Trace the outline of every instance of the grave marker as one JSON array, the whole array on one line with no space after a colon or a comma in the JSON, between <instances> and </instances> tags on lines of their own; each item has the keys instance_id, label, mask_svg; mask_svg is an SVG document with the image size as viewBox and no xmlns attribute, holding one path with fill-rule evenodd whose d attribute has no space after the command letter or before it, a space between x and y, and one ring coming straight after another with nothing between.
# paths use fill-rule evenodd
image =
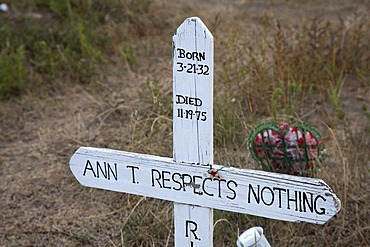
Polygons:
<instances>
[{"instance_id":1,"label":"grave marker","mask_svg":"<svg viewBox=\"0 0 370 247\"><path fill-rule=\"evenodd\" d=\"M212 168L219 169L219 178L212 177L208 172L208 168L196 164L182 163L176 162L171 158L100 148L80 147L72 157L70 163L71 170L79 182L85 186L161 199L181 203L253 215L287 221L300 221L323 224L336 214L340 207L340 202L327 184L321 179L280 174L262 171L219 166L215 164Z\"/></svg>"},{"instance_id":2,"label":"grave marker","mask_svg":"<svg viewBox=\"0 0 370 247\"><path fill-rule=\"evenodd\" d=\"M197 164L204 167L204 170L209 170L213 161L213 82L214 46L213 37L207 28L199 18L193 17L185 20L178 28L173 38L173 153L174 161L178 163L190 163ZM213 246L213 209L204 207L192 206L174 202L175 222L175 246L195 246ZM194 234L188 234L187 227L190 221L198 230L198 235ZM193 180L193 186L198 186Z\"/></svg>"},{"instance_id":3,"label":"grave marker","mask_svg":"<svg viewBox=\"0 0 370 247\"><path fill-rule=\"evenodd\" d=\"M301 221L319 224L324 224L340 210L340 201L325 182L320 179L295 176L213 165L213 37L198 17L187 18L178 29L173 39L174 46L174 84L173 105L174 157L170 158L106 149L86 147L79 148L70 160L70 167L74 175L81 184L85 186L161 199L174 202L175 234L175 246L213 246L213 208L281 220L297 222Z\"/></svg>"}]
</instances>

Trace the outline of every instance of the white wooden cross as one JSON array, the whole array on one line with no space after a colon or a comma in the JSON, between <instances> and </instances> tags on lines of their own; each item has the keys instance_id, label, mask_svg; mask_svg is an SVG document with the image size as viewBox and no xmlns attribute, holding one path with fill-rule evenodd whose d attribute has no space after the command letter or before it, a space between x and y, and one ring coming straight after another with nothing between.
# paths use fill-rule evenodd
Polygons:
<instances>
[{"instance_id":1,"label":"white wooden cross","mask_svg":"<svg viewBox=\"0 0 370 247\"><path fill-rule=\"evenodd\" d=\"M175 246L213 246L213 209L222 210L287 221L299 222L301 221L319 224L324 224L340 210L340 201L327 184L321 179L309 178L222 166L213 164L213 36L199 18L193 17L185 20L177 30L173 38L173 158L169 158L107 149L84 147L79 148L70 160L70 167L74 175L81 184L85 186L157 198L174 202Z\"/></svg>"}]
</instances>

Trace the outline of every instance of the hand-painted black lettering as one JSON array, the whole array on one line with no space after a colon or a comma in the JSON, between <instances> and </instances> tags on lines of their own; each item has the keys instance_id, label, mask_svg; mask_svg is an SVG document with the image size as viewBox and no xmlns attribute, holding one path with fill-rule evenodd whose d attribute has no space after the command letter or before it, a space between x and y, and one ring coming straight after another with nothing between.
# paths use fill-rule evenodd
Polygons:
<instances>
[{"instance_id":1,"label":"hand-painted black lettering","mask_svg":"<svg viewBox=\"0 0 370 247\"><path fill-rule=\"evenodd\" d=\"M198 56L198 52L192 52L192 58L195 60L200 61Z\"/></svg>"},{"instance_id":2,"label":"hand-painted black lettering","mask_svg":"<svg viewBox=\"0 0 370 247\"><path fill-rule=\"evenodd\" d=\"M171 186L166 186L166 185L165 183L169 181L171 181L169 180L171 179L166 176L172 174L168 171L162 171L162 182L163 188L170 189L171 189Z\"/></svg>"},{"instance_id":3,"label":"hand-painted black lettering","mask_svg":"<svg viewBox=\"0 0 370 247\"><path fill-rule=\"evenodd\" d=\"M197 120L199 120L201 115L201 112L199 111L195 111L195 115Z\"/></svg>"},{"instance_id":4,"label":"hand-painted black lettering","mask_svg":"<svg viewBox=\"0 0 370 247\"><path fill-rule=\"evenodd\" d=\"M178 67L177 71L180 72L182 72L184 69L183 63L181 62L177 62Z\"/></svg>"},{"instance_id":5,"label":"hand-painted black lettering","mask_svg":"<svg viewBox=\"0 0 370 247\"><path fill-rule=\"evenodd\" d=\"M293 210L301 212L308 212L315 213L320 215L325 214L326 210L324 207L320 207L318 203L320 201L326 202L326 198L320 195L314 196L312 192L299 191L276 187L270 188L266 186L260 189L260 185L254 186L250 183L248 186L248 203L251 203L252 199L250 198L254 198L254 202L258 204L262 203L266 206L271 206L274 204L278 206L278 208L283 208L289 210ZM230 190L229 184L232 180L227 182L227 186Z\"/></svg>"},{"instance_id":6,"label":"hand-painted black lettering","mask_svg":"<svg viewBox=\"0 0 370 247\"><path fill-rule=\"evenodd\" d=\"M204 61L205 59L205 57L206 53L204 52L198 52L199 58L198 62L199 61Z\"/></svg>"},{"instance_id":7,"label":"hand-painted black lettering","mask_svg":"<svg viewBox=\"0 0 370 247\"><path fill-rule=\"evenodd\" d=\"M193 110L185 110L185 118L188 119L192 119L193 115Z\"/></svg>"},{"instance_id":8,"label":"hand-painted black lettering","mask_svg":"<svg viewBox=\"0 0 370 247\"><path fill-rule=\"evenodd\" d=\"M306 210L306 205L307 205L311 213L312 213L314 209L313 206L314 208L313 199L313 194L310 192L304 192L303 195L303 208L304 212L308 212ZM311 195L310 196L308 199L307 194Z\"/></svg>"},{"instance_id":9,"label":"hand-painted black lettering","mask_svg":"<svg viewBox=\"0 0 370 247\"><path fill-rule=\"evenodd\" d=\"M183 118L184 116L183 109L181 108L179 108L177 109L178 115L179 118Z\"/></svg>"},{"instance_id":10,"label":"hand-painted black lettering","mask_svg":"<svg viewBox=\"0 0 370 247\"><path fill-rule=\"evenodd\" d=\"M298 202L297 191L294 191L294 197L291 196L289 192L289 189L287 189L287 209L290 209L290 202L295 202L295 211L298 211Z\"/></svg>"},{"instance_id":11,"label":"hand-painted black lettering","mask_svg":"<svg viewBox=\"0 0 370 247\"><path fill-rule=\"evenodd\" d=\"M233 200L235 199L237 195L235 189L238 185L235 181L231 180L227 181L227 188L234 194L231 196L226 196L228 199ZM234 186L234 188L231 187L231 184L235 185Z\"/></svg>"},{"instance_id":12,"label":"hand-painted black lettering","mask_svg":"<svg viewBox=\"0 0 370 247\"><path fill-rule=\"evenodd\" d=\"M111 173L116 181L118 180L117 165L118 164L114 163L114 172L113 169L112 170L111 166L108 162L104 162L104 164L107 164L108 172L108 180L110 180L111 176L110 177Z\"/></svg>"},{"instance_id":13,"label":"hand-painted black lettering","mask_svg":"<svg viewBox=\"0 0 370 247\"><path fill-rule=\"evenodd\" d=\"M201 114L202 116L201 121L206 121L207 117L206 119L206 112L202 112Z\"/></svg>"},{"instance_id":14,"label":"hand-painted black lettering","mask_svg":"<svg viewBox=\"0 0 370 247\"><path fill-rule=\"evenodd\" d=\"M95 178L100 178L100 174L102 174L105 179L110 180L112 173L113 178L117 181L118 180L117 165L118 164L114 163L114 170L112 167L108 162L99 163L99 161L96 161L96 164L95 171L93 166L89 160L88 159L86 163L84 169L83 176L86 176L86 171L89 170L91 171Z\"/></svg>"},{"instance_id":15,"label":"hand-painted black lettering","mask_svg":"<svg viewBox=\"0 0 370 247\"><path fill-rule=\"evenodd\" d=\"M193 115L194 116L194 120L201 121L206 121L207 119L206 114L208 113L206 112L197 111L189 110L185 110L181 108L178 108L177 111L177 117L179 118L183 118L191 120L193 119Z\"/></svg>"},{"instance_id":16,"label":"hand-painted black lettering","mask_svg":"<svg viewBox=\"0 0 370 247\"><path fill-rule=\"evenodd\" d=\"M198 236L196 234L197 227L198 227L196 222L191 220L186 220L185 225L186 225L185 229L186 229L185 237L189 237L189 233L191 232L196 240L199 240Z\"/></svg>"},{"instance_id":17,"label":"hand-painted black lettering","mask_svg":"<svg viewBox=\"0 0 370 247\"><path fill-rule=\"evenodd\" d=\"M201 106L202 104L202 100L200 98L192 97L181 95L176 95L176 104L186 104L196 106Z\"/></svg>"},{"instance_id":18,"label":"hand-painted black lettering","mask_svg":"<svg viewBox=\"0 0 370 247\"><path fill-rule=\"evenodd\" d=\"M316 213L320 215L325 214L325 208L320 208L320 211L317 210L317 203L318 199L322 199L325 203L326 199L320 195L318 195L314 200L314 208Z\"/></svg>"},{"instance_id":19,"label":"hand-painted black lettering","mask_svg":"<svg viewBox=\"0 0 370 247\"><path fill-rule=\"evenodd\" d=\"M200 75L204 74L203 67L204 67L202 64L198 64L198 73L196 74Z\"/></svg>"},{"instance_id":20,"label":"hand-painted black lettering","mask_svg":"<svg viewBox=\"0 0 370 247\"><path fill-rule=\"evenodd\" d=\"M274 193L272 189L268 187L263 187L261 191L261 199L263 203L267 206L271 206L274 202ZM270 203L266 202L266 198L267 198L269 197L265 195L267 194L263 192L266 190L270 191L269 192L268 194L270 195Z\"/></svg>"},{"instance_id":21,"label":"hand-painted black lettering","mask_svg":"<svg viewBox=\"0 0 370 247\"><path fill-rule=\"evenodd\" d=\"M205 69L204 73L202 74L206 75L209 75L209 66L208 65L204 65Z\"/></svg>"},{"instance_id":22,"label":"hand-painted black lettering","mask_svg":"<svg viewBox=\"0 0 370 247\"><path fill-rule=\"evenodd\" d=\"M222 195L221 190L222 192L221 187L222 187L221 184L222 182L226 182L226 180L224 179L216 179L218 182L218 197L220 197L221 199Z\"/></svg>"},{"instance_id":23,"label":"hand-painted black lettering","mask_svg":"<svg viewBox=\"0 0 370 247\"><path fill-rule=\"evenodd\" d=\"M193 176L192 182L193 184L193 190L194 194L202 195L204 193L201 191L196 190L200 187L198 186L196 186L200 184L200 182L198 182L195 180L200 179L201 181L202 177L203 176Z\"/></svg>"},{"instance_id":24,"label":"hand-painted black lettering","mask_svg":"<svg viewBox=\"0 0 370 247\"><path fill-rule=\"evenodd\" d=\"M176 104L186 104L186 102L187 96L180 95L176 95Z\"/></svg>"},{"instance_id":25,"label":"hand-painted black lettering","mask_svg":"<svg viewBox=\"0 0 370 247\"><path fill-rule=\"evenodd\" d=\"M191 184L192 184L193 180L192 182L192 176L191 176L188 174L182 174L182 183L183 191L186 191L186 185Z\"/></svg>"},{"instance_id":26,"label":"hand-painted black lettering","mask_svg":"<svg viewBox=\"0 0 370 247\"><path fill-rule=\"evenodd\" d=\"M273 187L274 192L276 189L278 192L278 200L279 208L282 208L282 203L281 205L282 199L281 191L287 192L285 191L287 190L283 188Z\"/></svg>"},{"instance_id":27,"label":"hand-painted black lettering","mask_svg":"<svg viewBox=\"0 0 370 247\"><path fill-rule=\"evenodd\" d=\"M99 171L100 171L105 179L109 178L107 176L107 169L106 162L104 162L104 171L102 168L99 162L97 160L96 165L97 178L101 177L99 175Z\"/></svg>"},{"instance_id":28,"label":"hand-painted black lettering","mask_svg":"<svg viewBox=\"0 0 370 247\"><path fill-rule=\"evenodd\" d=\"M190 51L186 51L186 50L181 48L177 48L178 56L176 57L181 58L185 58L190 60L199 61L204 61L206 57L206 56L205 52Z\"/></svg>"},{"instance_id":29,"label":"hand-painted black lettering","mask_svg":"<svg viewBox=\"0 0 370 247\"><path fill-rule=\"evenodd\" d=\"M96 175L94 170L89 160L88 159L85 165L83 176L87 176L84 174L86 174L86 170L88 170L92 171L92 172L95 178L96 176Z\"/></svg>"},{"instance_id":30,"label":"hand-painted black lettering","mask_svg":"<svg viewBox=\"0 0 370 247\"><path fill-rule=\"evenodd\" d=\"M185 72L190 73L196 73L196 69L195 68L196 64L190 63L188 63L187 66L187 71Z\"/></svg>"},{"instance_id":31,"label":"hand-painted black lettering","mask_svg":"<svg viewBox=\"0 0 370 247\"><path fill-rule=\"evenodd\" d=\"M156 170L157 169L152 169L151 171L152 183L152 187L155 187L155 183L154 180L156 180L159 185L160 188L162 188L161 181L160 183L161 178L161 174L160 171Z\"/></svg>"},{"instance_id":32,"label":"hand-painted black lettering","mask_svg":"<svg viewBox=\"0 0 370 247\"><path fill-rule=\"evenodd\" d=\"M204 179L202 183L202 189L204 193L205 194L209 196L213 196L212 197L215 195L206 191L206 181L213 181L213 179L209 177L208 177Z\"/></svg>"},{"instance_id":33,"label":"hand-painted black lettering","mask_svg":"<svg viewBox=\"0 0 370 247\"><path fill-rule=\"evenodd\" d=\"M177 191L181 190L182 189L182 185L181 182L178 181L182 179L182 175L179 173L173 173L172 176L172 181L178 185L178 187L174 187L174 185L172 188Z\"/></svg>"},{"instance_id":34,"label":"hand-painted black lettering","mask_svg":"<svg viewBox=\"0 0 370 247\"><path fill-rule=\"evenodd\" d=\"M253 193L256 203L259 204L260 202L260 185L257 185L257 196L255 190L253 188L252 184L249 184L248 197L248 203L251 203L250 197L251 195L251 193Z\"/></svg>"},{"instance_id":35,"label":"hand-painted black lettering","mask_svg":"<svg viewBox=\"0 0 370 247\"><path fill-rule=\"evenodd\" d=\"M185 58L185 50L181 48L177 48L178 54L178 58Z\"/></svg>"},{"instance_id":36,"label":"hand-painted black lettering","mask_svg":"<svg viewBox=\"0 0 370 247\"><path fill-rule=\"evenodd\" d=\"M133 166L128 166L130 165L126 166L126 168L131 168L132 174L132 183L140 183L136 181L135 176L135 169L139 170L139 167Z\"/></svg>"}]
</instances>

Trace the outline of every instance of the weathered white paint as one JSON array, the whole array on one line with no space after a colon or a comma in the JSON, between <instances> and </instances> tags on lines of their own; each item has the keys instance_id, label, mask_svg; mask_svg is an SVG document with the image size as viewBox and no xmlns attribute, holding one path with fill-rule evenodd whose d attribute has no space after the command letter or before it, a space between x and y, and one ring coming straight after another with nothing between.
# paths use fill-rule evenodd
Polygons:
<instances>
[{"instance_id":1,"label":"weathered white paint","mask_svg":"<svg viewBox=\"0 0 370 247\"><path fill-rule=\"evenodd\" d=\"M173 98L174 104L173 108L174 124L173 128L174 132L174 159L180 161L190 163L195 162L194 157L197 154L196 161L202 164L208 164L212 163L213 157L213 71L214 51L213 37L206 27L198 17L193 17L185 20L179 27L173 37ZM179 104L177 94L186 97L190 97L194 102L194 104ZM184 52L198 57L200 61L196 59L181 58ZM186 118L186 111L193 111L192 119ZM195 64L196 73L187 73L187 70L194 72L193 64ZM183 71L178 63L182 63L184 68ZM178 117L182 110L183 117ZM208 74L201 73L203 69L203 72L208 71Z\"/></svg>"},{"instance_id":2,"label":"weathered white paint","mask_svg":"<svg viewBox=\"0 0 370 247\"><path fill-rule=\"evenodd\" d=\"M209 165L213 163L213 66L214 60L213 56L214 50L213 37L207 28L198 17L192 17L185 20L178 28L173 38L173 154L174 160L178 163L192 163ZM213 246L213 210L209 208L203 208L180 204L176 202L174 203L175 223L175 246ZM198 234L188 234L183 227L189 222L197 227L197 231L201 237L194 237Z\"/></svg>"},{"instance_id":3,"label":"weathered white paint","mask_svg":"<svg viewBox=\"0 0 370 247\"><path fill-rule=\"evenodd\" d=\"M340 201L324 181L316 178L307 178L252 170L223 167L219 171L220 179L211 179L208 168L200 165L174 162L173 159L155 156L105 149L80 147L71 158L70 167L74 175L81 184L85 186L120 192L128 193L199 206L287 221L300 222L300 221L321 224L325 223L340 210ZM219 170L222 166L212 165ZM101 168L97 167L98 162Z\"/></svg>"},{"instance_id":4,"label":"weathered white paint","mask_svg":"<svg viewBox=\"0 0 370 247\"><path fill-rule=\"evenodd\" d=\"M179 203L175 203L174 212L175 239L175 246L187 246L191 247L200 246L213 246L213 239L209 237L213 236L213 217L213 210L210 210L209 208Z\"/></svg>"}]
</instances>

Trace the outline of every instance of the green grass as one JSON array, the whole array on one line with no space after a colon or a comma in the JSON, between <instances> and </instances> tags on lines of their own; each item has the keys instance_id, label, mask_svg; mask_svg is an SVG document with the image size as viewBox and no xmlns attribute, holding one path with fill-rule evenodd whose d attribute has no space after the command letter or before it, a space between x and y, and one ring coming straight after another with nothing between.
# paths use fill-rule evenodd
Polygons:
<instances>
[{"instance_id":1,"label":"green grass","mask_svg":"<svg viewBox=\"0 0 370 247\"><path fill-rule=\"evenodd\" d=\"M18 46L20 47L8 49L9 51L4 50L0 55L0 81L1 79L0 88L0 99L8 98L12 95L18 95L26 86L27 67L25 65L24 50L24 46Z\"/></svg>"},{"instance_id":2,"label":"green grass","mask_svg":"<svg viewBox=\"0 0 370 247\"><path fill-rule=\"evenodd\" d=\"M0 47L1 63L0 94L1 98L8 98L28 90L37 91L43 91L45 86L52 87L54 81L73 81L79 83L85 83L91 81L92 77L98 74L113 54L120 49L124 58L132 65L136 64L135 51L128 41L134 29L136 33L146 26L136 28L135 24L140 26L142 21L137 15L138 13L145 14L151 1L133 1L129 2L116 0L102 1L92 1L64 0L60 1L50 0L38 0L36 1L18 1L12 4L12 10L11 15L0 15ZM122 28L127 26L126 30Z\"/></svg>"}]
</instances>

